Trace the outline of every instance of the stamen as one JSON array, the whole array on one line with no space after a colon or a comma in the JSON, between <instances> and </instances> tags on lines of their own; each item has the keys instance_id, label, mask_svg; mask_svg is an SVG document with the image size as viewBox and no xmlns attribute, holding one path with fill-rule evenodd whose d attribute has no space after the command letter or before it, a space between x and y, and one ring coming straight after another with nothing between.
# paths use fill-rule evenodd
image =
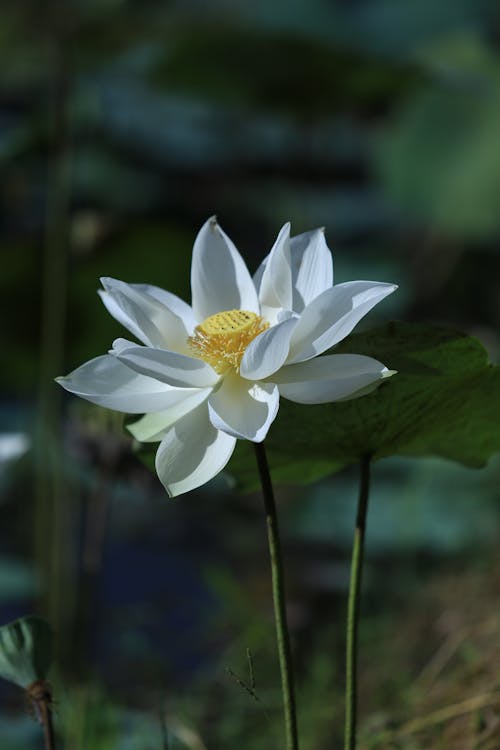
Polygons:
<instances>
[{"instance_id":1,"label":"stamen","mask_svg":"<svg viewBox=\"0 0 500 750\"><path fill-rule=\"evenodd\" d=\"M269 327L269 323L260 316L252 312L241 310L230 310L218 313L209 317L195 328L194 335L188 338L189 345L194 355L211 365L219 374L223 374L230 369L235 369L238 373L241 360L247 347L253 339Z\"/></svg>"}]
</instances>

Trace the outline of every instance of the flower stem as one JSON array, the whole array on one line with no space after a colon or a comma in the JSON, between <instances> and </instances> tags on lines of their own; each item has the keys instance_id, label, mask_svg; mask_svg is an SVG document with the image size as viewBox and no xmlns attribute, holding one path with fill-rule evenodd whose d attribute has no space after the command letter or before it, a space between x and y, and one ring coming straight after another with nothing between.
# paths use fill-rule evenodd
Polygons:
<instances>
[{"instance_id":1,"label":"flower stem","mask_svg":"<svg viewBox=\"0 0 500 750\"><path fill-rule=\"evenodd\" d=\"M255 443L255 449L258 468L262 489L266 516L268 539L272 576L272 584L275 618L284 710L286 735L286 750L298 750L298 741L296 707L291 649L286 613L285 588L283 565L277 515L272 484L265 449L263 443Z\"/></svg>"},{"instance_id":2,"label":"flower stem","mask_svg":"<svg viewBox=\"0 0 500 750\"><path fill-rule=\"evenodd\" d=\"M361 589L365 533L370 484L370 469L371 455L365 455L361 458L360 467L360 484L357 513L353 544L348 604L346 643L345 731L344 750L355 750L356 746L357 716L357 677L359 609Z\"/></svg>"},{"instance_id":3,"label":"flower stem","mask_svg":"<svg viewBox=\"0 0 500 750\"><path fill-rule=\"evenodd\" d=\"M45 721L43 725L44 737L45 746L46 750L56 750L55 734L53 724L52 716L52 712L49 708L46 714Z\"/></svg>"},{"instance_id":4,"label":"flower stem","mask_svg":"<svg viewBox=\"0 0 500 750\"><path fill-rule=\"evenodd\" d=\"M26 695L29 703L29 707L34 717L42 727L43 731L45 750L56 750L56 744L55 733L53 723L53 708L52 689L50 683L44 680L37 680L26 689Z\"/></svg>"}]
</instances>

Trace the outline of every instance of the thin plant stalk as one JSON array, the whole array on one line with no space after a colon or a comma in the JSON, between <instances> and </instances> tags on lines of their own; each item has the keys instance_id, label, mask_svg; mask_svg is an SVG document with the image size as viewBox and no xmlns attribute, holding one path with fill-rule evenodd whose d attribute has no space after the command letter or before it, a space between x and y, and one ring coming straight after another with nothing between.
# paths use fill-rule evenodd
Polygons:
<instances>
[{"instance_id":1,"label":"thin plant stalk","mask_svg":"<svg viewBox=\"0 0 500 750\"><path fill-rule=\"evenodd\" d=\"M56 750L56 741L53 720L53 707L52 690L50 684L44 680L38 680L27 688L27 697L31 711L43 730L44 744L45 750Z\"/></svg>"},{"instance_id":2,"label":"thin plant stalk","mask_svg":"<svg viewBox=\"0 0 500 750\"><path fill-rule=\"evenodd\" d=\"M267 526L268 542L271 565L273 598L282 689L286 736L286 750L298 750L297 716L292 659L289 632L287 623L284 572L278 521L273 489L265 449L263 443L256 443L255 447L257 463L262 488Z\"/></svg>"},{"instance_id":3,"label":"thin plant stalk","mask_svg":"<svg viewBox=\"0 0 500 750\"><path fill-rule=\"evenodd\" d=\"M61 635L64 631L62 620L63 599L67 601L67 592L62 593L62 572L68 568L64 556L66 543L69 506L65 492L62 465L61 395L53 380L63 369L64 340L66 311L67 259L70 190L69 105L70 84L68 54L68 43L58 3L50 5L55 17L54 28L50 42L51 56L51 88L49 98L49 155L47 167L47 200L44 255L43 259L38 412L35 523L35 546L38 569L43 571L48 586L40 605Z\"/></svg>"},{"instance_id":4,"label":"thin plant stalk","mask_svg":"<svg viewBox=\"0 0 500 750\"><path fill-rule=\"evenodd\" d=\"M43 726L45 746L46 750L56 750L56 746L55 735L52 718L52 711L49 709L46 716L46 720Z\"/></svg>"},{"instance_id":5,"label":"thin plant stalk","mask_svg":"<svg viewBox=\"0 0 500 750\"><path fill-rule=\"evenodd\" d=\"M348 604L346 639L346 677L345 700L345 729L344 750L355 750L356 746L357 724L357 683L358 661L358 631L365 534L370 485L370 469L371 459L370 455L365 455L361 458L360 467L360 485L356 521L353 544Z\"/></svg>"}]
</instances>

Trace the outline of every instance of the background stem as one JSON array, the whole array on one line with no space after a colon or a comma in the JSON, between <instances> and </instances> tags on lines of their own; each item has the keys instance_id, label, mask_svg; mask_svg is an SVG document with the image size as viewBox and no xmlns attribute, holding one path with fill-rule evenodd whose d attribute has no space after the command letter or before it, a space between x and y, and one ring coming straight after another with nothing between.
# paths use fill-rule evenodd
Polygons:
<instances>
[{"instance_id":1,"label":"background stem","mask_svg":"<svg viewBox=\"0 0 500 750\"><path fill-rule=\"evenodd\" d=\"M287 750L298 750L298 741L296 707L291 649L286 614L285 585L278 521L272 484L265 449L263 443L254 443L264 502L266 516L269 550L271 563L273 596L278 649L285 720Z\"/></svg>"},{"instance_id":2,"label":"background stem","mask_svg":"<svg viewBox=\"0 0 500 750\"><path fill-rule=\"evenodd\" d=\"M353 543L347 617L346 650L345 733L345 739L344 746L345 750L355 750L356 746L357 716L357 674L359 607L360 602L366 521L370 484L370 471L371 455L366 455L361 458L360 467L360 484L356 523Z\"/></svg>"},{"instance_id":3,"label":"background stem","mask_svg":"<svg viewBox=\"0 0 500 750\"><path fill-rule=\"evenodd\" d=\"M35 546L36 570L43 575L40 608L58 633L55 658L59 664L67 631L65 623L72 588L65 585L71 566L67 563L71 552L70 532L70 504L65 484L62 427L62 390L53 381L63 370L66 311L67 259L69 224L70 180L69 107L70 88L69 51L64 8L60 0L54 0L47 6L51 24L50 37L47 41L50 51L48 129L47 198L42 276L39 385L38 392L38 420L36 441Z\"/></svg>"}]
</instances>

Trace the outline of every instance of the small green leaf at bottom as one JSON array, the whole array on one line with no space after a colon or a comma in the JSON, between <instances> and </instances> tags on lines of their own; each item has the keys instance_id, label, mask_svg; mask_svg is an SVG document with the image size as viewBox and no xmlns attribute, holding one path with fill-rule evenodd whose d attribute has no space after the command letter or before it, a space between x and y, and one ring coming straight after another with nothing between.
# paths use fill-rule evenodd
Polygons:
<instances>
[{"instance_id":1,"label":"small green leaf at bottom","mask_svg":"<svg viewBox=\"0 0 500 750\"><path fill-rule=\"evenodd\" d=\"M27 616L0 627L0 677L13 683L25 689L37 681L45 680L52 660L52 631L48 623L41 618L33 616Z\"/></svg>"}]
</instances>

